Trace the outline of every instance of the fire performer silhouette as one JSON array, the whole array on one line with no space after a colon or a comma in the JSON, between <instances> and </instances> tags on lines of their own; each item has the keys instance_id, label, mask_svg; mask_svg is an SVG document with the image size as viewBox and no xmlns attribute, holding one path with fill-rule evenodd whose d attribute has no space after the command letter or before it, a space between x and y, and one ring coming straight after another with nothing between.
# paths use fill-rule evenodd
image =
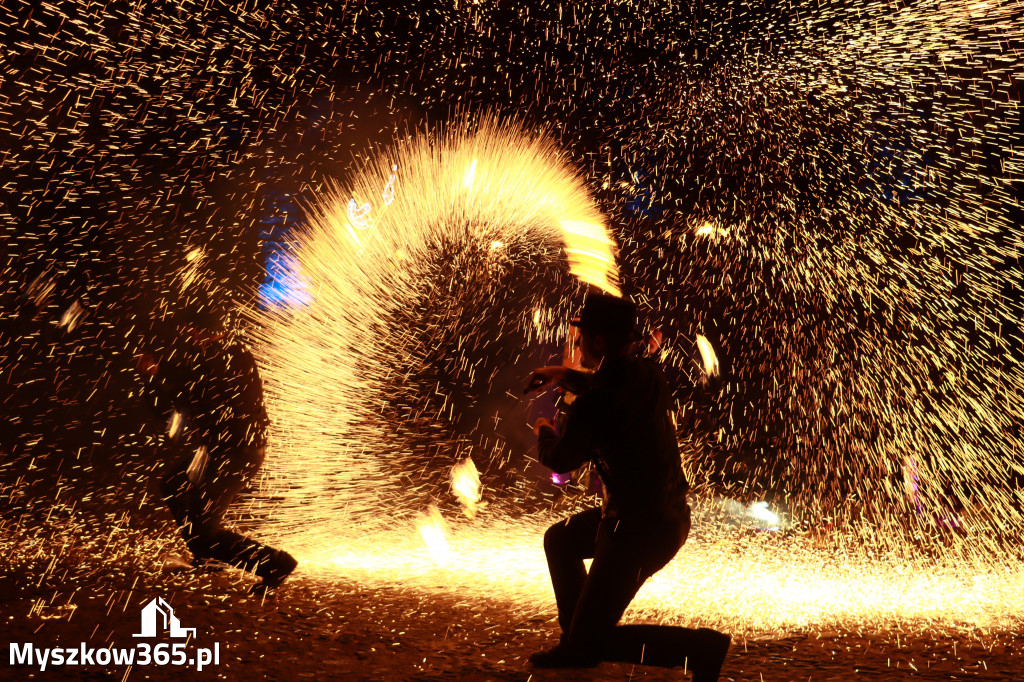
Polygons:
<instances>
[{"instance_id":1,"label":"fire performer silhouette","mask_svg":"<svg viewBox=\"0 0 1024 682\"><path fill-rule=\"evenodd\" d=\"M174 339L158 350L160 360L149 353L139 355L137 366L146 375L158 412L169 413L169 440L175 445L185 437L194 452L173 461L160 480L161 495L180 528L197 569L214 560L252 571L262 580L252 588L258 593L277 587L294 569L298 562L286 552L271 548L223 527L223 515L241 490L256 475L264 460L268 419L263 400L262 384L254 357L240 341L227 338L218 316L205 308L177 328Z\"/></svg>"},{"instance_id":2,"label":"fire performer silhouette","mask_svg":"<svg viewBox=\"0 0 1024 682\"><path fill-rule=\"evenodd\" d=\"M554 589L562 634L560 643L550 650L534 654L530 659L535 667L590 667L605 659L668 666L689 665L698 682L717 680L731 637L713 631L657 626L615 626L644 581L673 559L690 532L690 510L686 498L689 486L682 472L671 412L669 387L658 365L630 353L636 334L637 314L632 302L604 294L591 294L573 325L578 328L582 367L595 371L588 373L560 366L535 369L525 390L533 392L555 382L577 396L559 427L542 417L535 424L541 462L557 473L567 473L590 461L600 476L604 497L604 507L586 510L548 528L543 541ZM587 573L584 558L594 559Z\"/></svg>"}]
</instances>

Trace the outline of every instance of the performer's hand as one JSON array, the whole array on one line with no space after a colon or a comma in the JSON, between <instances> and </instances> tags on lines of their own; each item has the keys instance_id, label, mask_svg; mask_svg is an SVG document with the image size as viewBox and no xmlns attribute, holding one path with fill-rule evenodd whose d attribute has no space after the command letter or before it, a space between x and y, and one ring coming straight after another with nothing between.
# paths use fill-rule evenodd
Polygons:
<instances>
[{"instance_id":1,"label":"performer's hand","mask_svg":"<svg viewBox=\"0 0 1024 682\"><path fill-rule=\"evenodd\" d=\"M539 391L553 382L557 382L562 380L567 376L568 368L561 366L549 366L534 370L524 390L524 394Z\"/></svg>"},{"instance_id":2,"label":"performer's hand","mask_svg":"<svg viewBox=\"0 0 1024 682\"><path fill-rule=\"evenodd\" d=\"M534 433L539 436L541 428L545 426L555 429L554 423L550 419L543 417L539 417L535 422L533 429Z\"/></svg>"}]
</instances>

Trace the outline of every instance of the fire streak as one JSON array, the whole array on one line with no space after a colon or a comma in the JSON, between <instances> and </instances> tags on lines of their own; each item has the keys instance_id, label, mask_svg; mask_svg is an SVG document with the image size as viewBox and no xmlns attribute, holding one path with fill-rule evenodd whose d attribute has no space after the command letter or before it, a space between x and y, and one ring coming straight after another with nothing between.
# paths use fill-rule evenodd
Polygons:
<instances>
[{"instance_id":1,"label":"fire streak","mask_svg":"<svg viewBox=\"0 0 1024 682\"><path fill-rule=\"evenodd\" d=\"M418 383L416 376L430 366L431 345L463 331L444 327L451 314L467 304L450 292L472 273L523 259L538 269L559 269L561 259L580 281L619 295L614 241L581 179L546 138L529 135L517 127L486 120L474 126L458 126L441 139L419 135L377 155L341 188L322 198L293 248L295 279L305 282L311 303L298 311L269 310L258 315L266 394L276 425L272 438L275 485L287 491L279 528L286 533L328 535L338 516L368 518L378 515L381 502L363 494L369 488L385 495L400 495L402 485L377 454L396 450L398 424L382 419L382 411L419 403L426 394L444 396L445 385ZM402 173L386 210L374 216L372 230L353 223L353 197L374 196L391 180L396 165ZM293 527L303 500L314 501L315 513L303 509L304 529ZM438 271L457 264L453 273L438 282ZM508 294L492 279L492 296ZM481 296L478 288L465 290L465 296ZM361 222L371 209L364 207L356 217ZM476 505L467 498L467 515ZM428 309L427 320L416 317Z\"/></svg>"},{"instance_id":2,"label":"fire streak","mask_svg":"<svg viewBox=\"0 0 1024 682\"><path fill-rule=\"evenodd\" d=\"M673 561L644 586L624 618L624 622L656 622L694 627L709 626L748 636L776 636L788 630L826 631L835 628L877 631L899 627L974 631L998 628L1024 629L1020 612L1024 573L1019 567L994 567L983 562L939 563L924 558L910 561L835 551L835 547L819 547L811 537L788 537L767 533L742 534L722 529L706 519L698 519L694 534ZM453 524L442 548L443 561L438 562L438 548L428 548L403 531L351 539L343 545L324 546L304 557L304 570L314 575L338 575L370 584L392 584L460 594L469 601L499 597L523 612L554 615L551 590L541 540L546 525L556 519L537 516L515 522L491 519Z\"/></svg>"}]
</instances>

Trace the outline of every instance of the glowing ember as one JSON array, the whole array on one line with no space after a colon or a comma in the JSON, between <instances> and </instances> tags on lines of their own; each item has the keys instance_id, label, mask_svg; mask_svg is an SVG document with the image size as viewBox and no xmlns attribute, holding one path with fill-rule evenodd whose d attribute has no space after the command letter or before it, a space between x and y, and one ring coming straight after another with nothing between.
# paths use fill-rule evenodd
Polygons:
<instances>
[{"instance_id":1,"label":"glowing ember","mask_svg":"<svg viewBox=\"0 0 1024 682\"><path fill-rule=\"evenodd\" d=\"M705 221L697 227L695 234L698 236L713 236L720 237L727 236L729 232L728 228L719 227L709 221Z\"/></svg>"},{"instance_id":2,"label":"glowing ember","mask_svg":"<svg viewBox=\"0 0 1024 682\"><path fill-rule=\"evenodd\" d=\"M464 514L470 519L475 518L478 508L481 504L481 483L479 473L471 458L467 458L454 466L451 473L452 490L462 506Z\"/></svg>"},{"instance_id":3,"label":"glowing ember","mask_svg":"<svg viewBox=\"0 0 1024 682\"><path fill-rule=\"evenodd\" d=\"M179 286L182 291L184 291L202 280L205 271L204 264L206 257L204 249L197 247L188 251L186 255L186 262L179 271L178 276Z\"/></svg>"},{"instance_id":4,"label":"glowing ember","mask_svg":"<svg viewBox=\"0 0 1024 682\"><path fill-rule=\"evenodd\" d=\"M778 515L771 511L768 506L768 503L764 501L759 501L751 504L749 508L749 514L754 518L768 523L774 525L779 523L779 519Z\"/></svg>"},{"instance_id":5,"label":"glowing ember","mask_svg":"<svg viewBox=\"0 0 1024 682\"><path fill-rule=\"evenodd\" d=\"M197 448L186 472L189 479L194 483L201 479L206 473L208 458L208 454L207 447L204 445Z\"/></svg>"},{"instance_id":6,"label":"glowing ember","mask_svg":"<svg viewBox=\"0 0 1024 682\"><path fill-rule=\"evenodd\" d=\"M705 380L711 378L718 376L719 368L718 360L713 347L705 336L698 334L696 337L696 341L702 360L704 376Z\"/></svg>"},{"instance_id":7,"label":"glowing ember","mask_svg":"<svg viewBox=\"0 0 1024 682\"><path fill-rule=\"evenodd\" d=\"M167 436L173 441L178 440L182 433L186 423L185 415L177 410L173 410L169 418L167 426Z\"/></svg>"},{"instance_id":8,"label":"glowing ember","mask_svg":"<svg viewBox=\"0 0 1024 682\"><path fill-rule=\"evenodd\" d=\"M591 284L610 294L621 296L621 291L617 283L614 243L609 236L603 222L596 213L591 220L564 220L558 221L567 244L565 249L570 265L570 272L586 283Z\"/></svg>"},{"instance_id":9,"label":"glowing ember","mask_svg":"<svg viewBox=\"0 0 1024 682\"><path fill-rule=\"evenodd\" d=\"M474 158L472 162L466 172L465 176L463 180L463 184L464 188L469 189L472 185L476 175L477 159Z\"/></svg>"},{"instance_id":10,"label":"glowing ember","mask_svg":"<svg viewBox=\"0 0 1024 682\"><path fill-rule=\"evenodd\" d=\"M76 300L62 315L60 321L60 326L65 327L68 332L72 332L78 325L86 314L85 308Z\"/></svg>"},{"instance_id":11,"label":"glowing ember","mask_svg":"<svg viewBox=\"0 0 1024 682\"><path fill-rule=\"evenodd\" d=\"M568 483L572 480L571 474L560 474L552 471L551 476L551 480L553 484L560 486L564 485Z\"/></svg>"},{"instance_id":12,"label":"glowing ember","mask_svg":"<svg viewBox=\"0 0 1024 682\"><path fill-rule=\"evenodd\" d=\"M448 526L436 506L431 505L426 513L421 515L417 520L416 524L420 534L428 549L432 558L437 565L443 567L450 564L453 556L448 541Z\"/></svg>"}]
</instances>

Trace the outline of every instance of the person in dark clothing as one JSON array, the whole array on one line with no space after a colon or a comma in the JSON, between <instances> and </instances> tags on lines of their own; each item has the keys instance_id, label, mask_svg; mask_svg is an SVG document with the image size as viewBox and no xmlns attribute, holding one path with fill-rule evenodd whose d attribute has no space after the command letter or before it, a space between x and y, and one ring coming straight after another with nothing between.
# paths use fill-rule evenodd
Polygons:
<instances>
[{"instance_id":1,"label":"person in dark clothing","mask_svg":"<svg viewBox=\"0 0 1024 682\"><path fill-rule=\"evenodd\" d=\"M690 509L687 503L688 484L683 474L671 413L671 392L659 367L653 361L631 355L636 325L636 310L630 301L602 294L589 295L580 316L571 323L578 328L583 367L595 371L587 373L563 367L544 367L534 371L526 391L537 390L554 382L577 395L560 427L543 418L535 424L541 462L557 473L567 473L591 461L600 477L604 494L604 507L586 510L548 528L543 542L555 593L562 638L558 646L530 657L535 667L571 667L596 665L599 660L619 660L671 666L689 664L698 680L716 680L731 638L713 631L655 626L615 626L643 583L672 559L684 543L690 530ZM589 573L585 568L584 558L593 558Z\"/></svg>"},{"instance_id":2,"label":"person in dark clothing","mask_svg":"<svg viewBox=\"0 0 1024 682\"><path fill-rule=\"evenodd\" d=\"M177 443L183 435L195 452L175 459L160 480L161 494L180 529L197 568L212 560L254 572L262 580L253 589L258 593L277 587L294 569L298 562L285 551L276 550L223 527L223 516L244 486L256 476L263 462L269 422L263 400L262 384L254 356L238 341L229 341L223 333L193 323L183 326L159 362L150 354L142 354L137 366L148 378L159 412L170 412L170 440Z\"/></svg>"}]
</instances>

